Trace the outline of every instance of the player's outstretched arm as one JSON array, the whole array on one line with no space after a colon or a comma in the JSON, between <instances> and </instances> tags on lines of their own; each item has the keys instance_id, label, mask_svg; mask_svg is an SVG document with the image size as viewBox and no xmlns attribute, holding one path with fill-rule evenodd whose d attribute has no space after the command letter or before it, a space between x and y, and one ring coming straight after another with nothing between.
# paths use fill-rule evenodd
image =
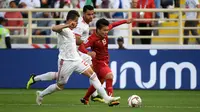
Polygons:
<instances>
[{"instance_id":1,"label":"player's outstretched arm","mask_svg":"<svg viewBox=\"0 0 200 112\"><path fill-rule=\"evenodd\" d=\"M69 24L65 24L61 25L56 25L52 27L52 31L59 33L63 30L62 29L66 28L70 26Z\"/></svg>"},{"instance_id":2,"label":"player's outstretched arm","mask_svg":"<svg viewBox=\"0 0 200 112\"><path fill-rule=\"evenodd\" d=\"M60 33L62 30L62 29L67 28L74 28L76 26L76 22L72 21L68 24L58 25L53 26L52 29L54 32Z\"/></svg>"},{"instance_id":3,"label":"player's outstretched arm","mask_svg":"<svg viewBox=\"0 0 200 112\"><path fill-rule=\"evenodd\" d=\"M129 24L133 22L134 20L132 17L131 19L123 20L114 22L109 25L110 30L113 28L123 24L127 24L125 23Z\"/></svg>"}]
</instances>

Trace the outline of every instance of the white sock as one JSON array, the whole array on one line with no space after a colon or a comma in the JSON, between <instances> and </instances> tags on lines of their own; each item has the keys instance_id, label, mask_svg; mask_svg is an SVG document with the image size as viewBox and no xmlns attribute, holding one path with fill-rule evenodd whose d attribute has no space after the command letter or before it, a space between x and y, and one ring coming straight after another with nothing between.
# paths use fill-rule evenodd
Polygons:
<instances>
[{"instance_id":1,"label":"white sock","mask_svg":"<svg viewBox=\"0 0 200 112\"><path fill-rule=\"evenodd\" d=\"M57 84L53 84L47 87L47 88L42 91L41 90L40 96L43 97L52 93L58 90L59 90Z\"/></svg>"},{"instance_id":2,"label":"white sock","mask_svg":"<svg viewBox=\"0 0 200 112\"><path fill-rule=\"evenodd\" d=\"M57 72L49 72L39 75L35 76L34 79L36 81L46 81L53 80L57 78Z\"/></svg>"},{"instance_id":3,"label":"white sock","mask_svg":"<svg viewBox=\"0 0 200 112\"><path fill-rule=\"evenodd\" d=\"M96 75L96 73L93 73L89 80L90 80L90 85L91 83L94 87L103 98L103 99L108 101L110 98L107 94L104 88L101 84Z\"/></svg>"},{"instance_id":4,"label":"white sock","mask_svg":"<svg viewBox=\"0 0 200 112\"><path fill-rule=\"evenodd\" d=\"M97 89L92 95L94 97L98 95Z\"/></svg>"}]
</instances>

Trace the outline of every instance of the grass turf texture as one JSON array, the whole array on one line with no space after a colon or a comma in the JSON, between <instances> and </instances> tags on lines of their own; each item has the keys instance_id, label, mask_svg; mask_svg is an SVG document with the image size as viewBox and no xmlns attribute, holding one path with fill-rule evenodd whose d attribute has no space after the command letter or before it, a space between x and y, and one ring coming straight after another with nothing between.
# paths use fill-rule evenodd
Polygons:
<instances>
[{"instance_id":1,"label":"grass turf texture","mask_svg":"<svg viewBox=\"0 0 200 112\"><path fill-rule=\"evenodd\" d=\"M113 107L109 107L105 104L96 102L90 102L89 106L84 105L80 103L80 98L85 94L86 90L72 89L66 89L63 91L61 91L45 97L42 105L40 106L36 105L35 100L35 89L30 90L18 89L0 89L0 112L200 112L200 91L176 91L154 90L115 90L115 96L121 96L121 103L119 106ZM142 99L143 103L143 107L141 108L132 108L128 107L127 102L128 97L132 95L135 94L139 95Z\"/></svg>"}]
</instances>

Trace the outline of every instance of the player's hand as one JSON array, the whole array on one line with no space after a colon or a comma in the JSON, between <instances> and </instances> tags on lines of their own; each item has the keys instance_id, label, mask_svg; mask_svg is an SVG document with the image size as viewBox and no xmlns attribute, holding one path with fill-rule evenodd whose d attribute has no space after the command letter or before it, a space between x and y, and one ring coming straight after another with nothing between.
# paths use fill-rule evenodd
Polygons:
<instances>
[{"instance_id":1,"label":"player's hand","mask_svg":"<svg viewBox=\"0 0 200 112\"><path fill-rule=\"evenodd\" d=\"M93 58L95 58L96 54L94 51L89 52L87 54Z\"/></svg>"},{"instance_id":2,"label":"player's hand","mask_svg":"<svg viewBox=\"0 0 200 112\"><path fill-rule=\"evenodd\" d=\"M134 21L136 20L132 18L129 19L127 19L127 24L129 24L133 22Z\"/></svg>"},{"instance_id":3,"label":"player's hand","mask_svg":"<svg viewBox=\"0 0 200 112\"><path fill-rule=\"evenodd\" d=\"M69 26L70 27L75 28L77 24L76 22L72 21L68 24Z\"/></svg>"}]
</instances>

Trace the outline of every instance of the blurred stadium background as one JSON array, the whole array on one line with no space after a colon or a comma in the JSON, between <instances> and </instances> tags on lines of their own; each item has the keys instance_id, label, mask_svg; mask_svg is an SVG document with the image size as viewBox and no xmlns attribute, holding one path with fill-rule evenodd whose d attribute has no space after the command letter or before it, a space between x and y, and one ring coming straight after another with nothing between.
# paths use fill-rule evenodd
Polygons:
<instances>
[{"instance_id":1,"label":"blurred stadium background","mask_svg":"<svg viewBox=\"0 0 200 112\"><path fill-rule=\"evenodd\" d=\"M122 96L121 105L116 107L111 108L104 104L91 102L91 106L84 106L78 100L84 95L89 84L86 77L75 74L72 76L64 91L55 94L46 98L43 105L39 108L35 103L35 93L36 89L41 89L46 87L55 81L38 83L30 90L25 90L25 85L31 73L40 74L49 71L57 71L57 52L56 45L57 41L55 33L51 32L51 26L57 24L62 23L67 13L70 9L77 9L81 13L83 5L88 2L96 1L96 15L94 22L90 23L91 32L95 27L95 22L98 18L105 17L111 22L132 17L131 12L141 10L132 9L129 0L121 0L127 7L120 9L113 8L111 3L115 4L117 0L30 0L15 0L17 7L11 9L10 4L11 0L0 0L0 16L7 18L10 21L19 22L20 26L6 26L10 31L12 45L12 49L0 49L0 58L1 62L0 67L1 72L0 85L0 112L11 111L19 112L46 111L51 112L58 111L56 112L72 111L76 112L83 111L94 111L98 112L103 111L114 112L125 111L148 112L155 112L159 111L166 112L199 112L200 108L200 66L199 59L200 55L199 51L200 47L196 43L196 37L190 35L189 45L183 45L183 33L185 17L184 13L185 9L185 0L166 0L170 4L165 8L153 9L150 11L159 11L159 18L156 17L157 25L151 28L146 27L146 29L154 29L152 35L145 38L151 38L152 42L148 45L142 45L139 39L145 37L132 35L132 31L140 29L141 27L134 27L131 25L126 25L116 28L109 33L109 42L110 66L115 77L113 84L115 89L115 95ZM143 107L138 109L129 108L127 104L127 98L133 94L138 94L143 99ZM14 18L5 17L6 12L15 12L16 10L22 14L21 18L14 17ZM124 41L125 50L118 50L117 39L123 37ZM126 17L122 18L111 18L115 11L123 12ZM46 30L50 31L46 34L34 34L35 29ZM36 23L39 21L51 22L49 26L41 26ZM45 18L35 16L42 12L47 12L50 14ZM168 12L168 17L163 13ZM199 34L200 32L199 27L197 27ZM200 11L198 8L194 11ZM143 10L148 12L148 9ZM77 79L80 84L77 84Z\"/></svg>"}]
</instances>

